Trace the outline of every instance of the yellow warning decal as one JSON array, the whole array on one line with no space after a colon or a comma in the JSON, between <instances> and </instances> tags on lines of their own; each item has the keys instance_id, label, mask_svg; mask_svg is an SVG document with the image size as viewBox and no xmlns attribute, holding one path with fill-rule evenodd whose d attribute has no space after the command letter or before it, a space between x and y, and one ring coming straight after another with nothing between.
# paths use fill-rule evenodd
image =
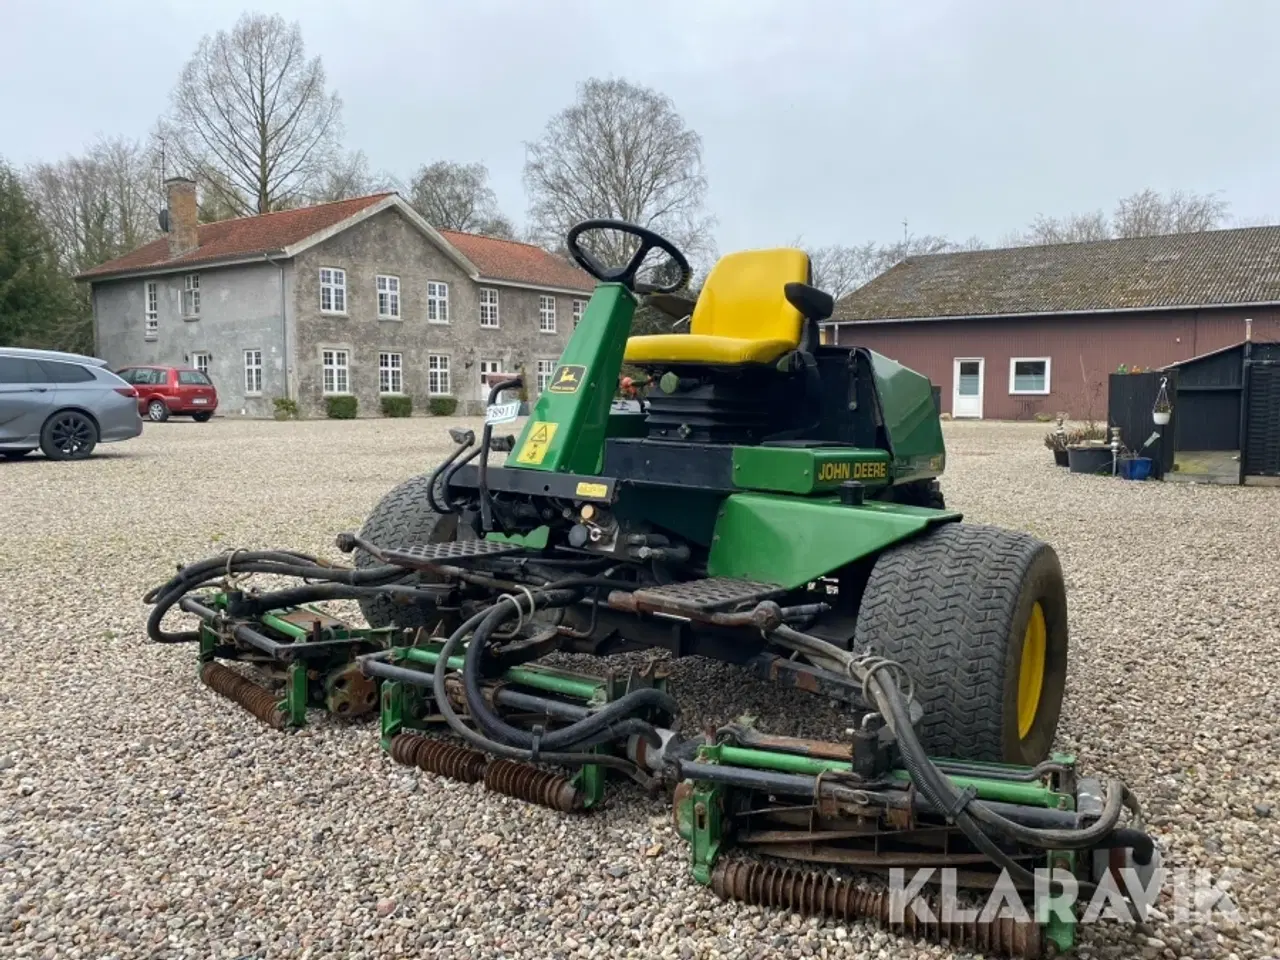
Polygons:
<instances>
[{"instance_id":1,"label":"yellow warning decal","mask_svg":"<svg viewBox=\"0 0 1280 960\"><path fill-rule=\"evenodd\" d=\"M608 488L606 484L582 481L577 484L575 492L576 496L584 498L589 498L606 499L608 495Z\"/></svg>"},{"instance_id":2,"label":"yellow warning decal","mask_svg":"<svg viewBox=\"0 0 1280 960\"><path fill-rule=\"evenodd\" d=\"M530 425L529 434L516 458L517 463L537 465L542 463L558 427L557 423L536 421Z\"/></svg>"}]
</instances>

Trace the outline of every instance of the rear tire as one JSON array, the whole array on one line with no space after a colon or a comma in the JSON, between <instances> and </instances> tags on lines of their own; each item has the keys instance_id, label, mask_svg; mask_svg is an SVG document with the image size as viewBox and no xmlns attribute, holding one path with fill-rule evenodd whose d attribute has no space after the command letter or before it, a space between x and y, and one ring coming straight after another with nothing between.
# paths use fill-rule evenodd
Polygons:
<instances>
[{"instance_id":1,"label":"rear tire","mask_svg":"<svg viewBox=\"0 0 1280 960\"><path fill-rule=\"evenodd\" d=\"M154 399L148 403L147 410L147 417L153 422L164 422L168 420L170 415L170 411L165 403L158 399Z\"/></svg>"},{"instance_id":2,"label":"rear tire","mask_svg":"<svg viewBox=\"0 0 1280 960\"><path fill-rule=\"evenodd\" d=\"M57 412L45 422L41 432L41 449L49 460L81 460L89 457L98 443L99 433L96 423L86 415L77 411L72 410Z\"/></svg>"},{"instance_id":3,"label":"rear tire","mask_svg":"<svg viewBox=\"0 0 1280 960\"><path fill-rule=\"evenodd\" d=\"M202 423L207 422L210 420L213 414L207 411L193 414L192 417L194 421Z\"/></svg>"},{"instance_id":4,"label":"rear tire","mask_svg":"<svg viewBox=\"0 0 1280 960\"><path fill-rule=\"evenodd\" d=\"M876 560L864 594L855 632L855 649L871 651L900 662L912 676L924 714L917 731L926 752L933 756L1032 765L1047 757L1055 735L1065 691L1068 641L1066 593L1060 563L1052 547L1030 536L989 526L947 522L921 537L886 551Z\"/></svg>"},{"instance_id":5,"label":"rear tire","mask_svg":"<svg viewBox=\"0 0 1280 960\"><path fill-rule=\"evenodd\" d=\"M453 514L439 515L430 506L428 495L431 476L427 474L410 478L388 492L368 516L360 532L360 537L379 547L402 548L456 540L457 516ZM457 616L452 611L440 612L430 603L407 604L394 602L390 597L380 596L359 600L363 615L372 628L395 626L406 629L439 629L449 631L458 625ZM355 553L355 566L362 569L379 565L378 560L357 549ZM410 584L433 582L434 578L426 573L414 575L404 582Z\"/></svg>"}]
</instances>

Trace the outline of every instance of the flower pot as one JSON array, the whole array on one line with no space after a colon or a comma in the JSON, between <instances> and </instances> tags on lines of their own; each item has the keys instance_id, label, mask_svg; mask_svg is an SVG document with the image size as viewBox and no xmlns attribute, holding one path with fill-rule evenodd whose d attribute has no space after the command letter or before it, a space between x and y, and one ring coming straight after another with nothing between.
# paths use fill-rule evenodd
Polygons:
<instances>
[{"instance_id":1,"label":"flower pot","mask_svg":"<svg viewBox=\"0 0 1280 960\"><path fill-rule=\"evenodd\" d=\"M1171 411L1153 411L1153 420L1156 425L1166 425L1170 422L1171 416Z\"/></svg>"},{"instance_id":2,"label":"flower pot","mask_svg":"<svg viewBox=\"0 0 1280 960\"><path fill-rule=\"evenodd\" d=\"M1113 455L1109 445L1079 445L1068 448L1068 457L1070 473L1097 474L1110 474L1112 470L1112 461Z\"/></svg>"},{"instance_id":3,"label":"flower pot","mask_svg":"<svg viewBox=\"0 0 1280 960\"><path fill-rule=\"evenodd\" d=\"M1125 479L1142 481L1149 478L1153 462L1151 458L1141 457L1122 458L1118 463L1118 474Z\"/></svg>"},{"instance_id":4,"label":"flower pot","mask_svg":"<svg viewBox=\"0 0 1280 960\"><path fill-rule=\"evenodd\" d=\"M1056 465L1062 467L1068 467L1069 465L1068 451L1066 449L1058 450L1054 449L1054 460Z\"/></svg>"}]
</instances>

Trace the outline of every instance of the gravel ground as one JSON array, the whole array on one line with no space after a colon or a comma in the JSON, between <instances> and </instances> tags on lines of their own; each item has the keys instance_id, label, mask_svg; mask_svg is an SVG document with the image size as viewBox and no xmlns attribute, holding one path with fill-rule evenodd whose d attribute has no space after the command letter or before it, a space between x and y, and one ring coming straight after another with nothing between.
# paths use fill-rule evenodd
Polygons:
<instances>
[{"instance_id":1,"label":"gravel ground","mask_svg":"<svg viewBox=\"0 0 1280 960\"><path fill-rule=\"evenodd\" d=\"M415 421L166 423L82 463L0 462L0 629L6 662L0 682L0 956L57 958L438 957L945 957L945 948L911 943L861 925L845 927L721 902L689 877L685 847L669 827L666 805L613 786L605 813L576 820L394 765L379 752L373 725L344 726L321 719L292 736L270 732L196 682L193 651L145 642L143 591L170 575L173 565L233 548L290 547L337 558L332 535L356 527L385 490L439 459L447 422ZM1226 880L1240 916L1175 923L1172 902L1144 929L1097 925L1084 929L1080 957L1276 957L1280 871L1280 576L1280 490L1143 484L1067 475L1040 444L1042 425L948 424L947 500L970 518L1027 530L1056 545L1067 573L1073 646L1068 698L1058 744L1099 775L1123 775L1143 800L1170 867L1201 867ZM679 663L675 679L681 699L713 719L756 710L766 729L836 736L841 723L822 703L771 689L722 664Z\"/></svg>"}]
</instances>

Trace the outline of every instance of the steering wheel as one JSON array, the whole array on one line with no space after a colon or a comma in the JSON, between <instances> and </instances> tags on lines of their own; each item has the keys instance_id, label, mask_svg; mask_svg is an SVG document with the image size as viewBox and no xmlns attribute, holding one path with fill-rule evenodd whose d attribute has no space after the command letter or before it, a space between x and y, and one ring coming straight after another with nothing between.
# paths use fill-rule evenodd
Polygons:
<instances>
[{"instance_id":1,"label":"steering wheel","mask_svg":"<svg viewBox=\"0 0 1280 960\"><path fill-rule=\"evenodd\" d=\"M589 219L574 225L566 235L566 244L575 261L589 274L601 282L619 283L634 293L672 293L686 286L692 278L692 271L687 259L671 242L652 230L627 222L610 219ZM641 245L624 267L605 267L593 254L579 246L578 239L585 231L611 229L637 238ZM663 285L636 282L635 278L647 254L655 248L669 255L681 272L676 281Z\"/></svg>"}]
</instances>

